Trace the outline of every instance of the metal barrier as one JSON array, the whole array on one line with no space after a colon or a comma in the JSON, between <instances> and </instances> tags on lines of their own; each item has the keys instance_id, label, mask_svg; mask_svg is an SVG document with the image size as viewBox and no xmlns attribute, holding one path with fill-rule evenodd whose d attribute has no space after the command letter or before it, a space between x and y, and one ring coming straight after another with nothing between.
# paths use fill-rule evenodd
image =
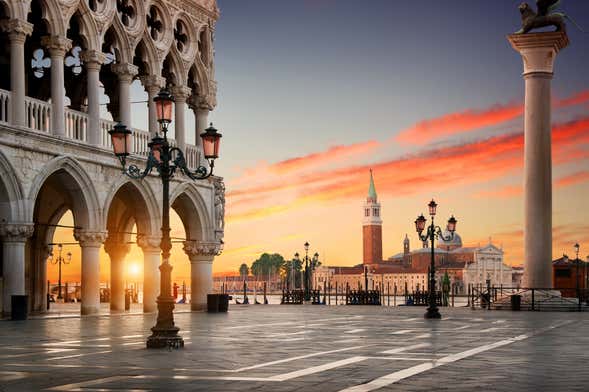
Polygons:
<instances>
[{"instance_id":1,"label":"metal barrier","mask_svg":"<svg viewBox=\"0 0 589 392\"><path fill-rule=\"evenodd\" d=\"M367 290L369 291L361 290L349 290L346 295L346 305L381 305L380 291L376 290Z\"/></svg>"},{"instance_id":2,"label":"metal barrier","mask_svg":"<svg viewBox=\"0 0 589 392\"><path fill-rule=\"evenodd\" d=\"M304 302L304 291L302 290L283 290L282 295L281 304L303 304Z\"/></svg>"}]
</instances>

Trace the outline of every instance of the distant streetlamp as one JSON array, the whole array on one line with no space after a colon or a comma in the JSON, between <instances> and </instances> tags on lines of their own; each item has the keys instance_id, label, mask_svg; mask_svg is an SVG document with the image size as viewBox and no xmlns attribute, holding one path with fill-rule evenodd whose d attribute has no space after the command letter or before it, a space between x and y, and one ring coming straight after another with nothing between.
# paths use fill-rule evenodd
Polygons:
<instances>
[{"instance_id":1,"label":"distant streetlamp","mask_svg":"<svg viewBox=\"0 0 589 392\"><path fill-rule=\"evenodd\" d=\"M437 208L437 203L432 199L428 206L429 214L431 217L431 223L428 227L425 235L421 235L426 228L427 219L422 214L415 220L416 230L421 241L425 242L429 240L431 245L431 263L430 267L428 305L427 311L424 316L426 319L440 319L441 315L437 306L435 288L436 284L435 277L435 239L440 238L445 241L449 241L453 239L456 228L457 220L452 216L447 223L447 230L450 234L450 237L445 237L440 227L435 225L434 220Z\"/></svg>"},{"instance_id":2,"label":"distant streetlamp","mask_svg":"<svg viewBox=\"0 0 589 392\"><path fill-rule=\"evenodd\" d=\"M580 272L580 261L579 257L580 245L576 242L573 247L574 247L576 255L575 261L576 267L576 288L577 296L579 299L580 289L580 284L579 280Z\"/></svg>"},{"instance_id":3,"label":"distant streetlamp","mask_svg":"<svg viewBox=\"0 0 589 392\"><path fill-rule=\"evenodd\" d=\"M304 245L305 253L304 262L305 260L304 281L304 292L305 300L308 301L310 300L310 272L314 271L315 268L319 260L319 254L315 253L311 259L308 254L310 245L307 241ZM295 252L295 256L294 260L297 262L300 262L299 254ZM308 270L311 269L311 271Z\"/></svg>"},{"instance_id":4,"label":"distant streetlamp","mask_svg":"<svg viewBox=\"0 0 589 392\"><path fill-rule=\"evenodd\" d=\"M172 267L169 262L172 245L170 235L170 181L178 171L193 180L203 180L213 175L214 161L219 155L219 149L221 134L211 125L200 135L203 143L203 153L209 165L210 171L202 165L193 172L188 168L182 149L171 146L167 138L168 126L172 121L172 110L174 99L169 92L163 90L154 98L157 118L163 137L157 132L148 145L150 149L146 167L142 172L136 165L126 165L126 159L130 154L132 132L123 124L118 124L110 132L114 153L119 158L125 174L133 179L141 180L150 174L152 170L156 169L162 182L162 238L160 246L162 253L162 263L159 268L161 273L160 286L160 294L157 300L158 308L158 315L156 324L152 329L152 335L148 337L147 348L184 347L184 342L182 337L178 335L179 328L174 325L173 311L174 307L174 299L171 295L171 273Z\"/></svg>"},{"instance_id":5,"label":"distant streetlamp","mask_svg":"<svg viewBox=\"0 0 589 392\"><path fill-rule=\"evenodd\" d=\"M52 252L51 255L50 262L55 265L58 265L58 295L57 299L62 299L62 283L61 285L62 277L62 264L67 265L71 263L72 253L70 252L66 253L66 258L62 257L62 253L63 245L58 243L58 255L55 259ZM67 291L66 296L67 298Z\"/></svg>"}]
</instances>

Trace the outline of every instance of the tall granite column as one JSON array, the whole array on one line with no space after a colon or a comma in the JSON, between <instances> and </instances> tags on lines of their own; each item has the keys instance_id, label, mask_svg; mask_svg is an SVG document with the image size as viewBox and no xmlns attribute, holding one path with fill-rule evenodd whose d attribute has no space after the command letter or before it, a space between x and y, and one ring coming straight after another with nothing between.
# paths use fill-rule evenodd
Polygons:
<instances>
[{"instance_id":1,"label":"tall granite column","mask_svg":"<svg viewBox=\"0 0 589 392\"><path fill-rule=\"evenodd\" d=\"M508 36L509 43L522 55L524 65L525 93L524 150L524 207L525 211L524 234L524 268L523 283L524 287L548 288L552 287L552 171L551 148L551 82L553 75L555 58L559 51L567 46L569 42L565 32L547 32L546 33L516 34Z\"/></svg>"}]
</instances>

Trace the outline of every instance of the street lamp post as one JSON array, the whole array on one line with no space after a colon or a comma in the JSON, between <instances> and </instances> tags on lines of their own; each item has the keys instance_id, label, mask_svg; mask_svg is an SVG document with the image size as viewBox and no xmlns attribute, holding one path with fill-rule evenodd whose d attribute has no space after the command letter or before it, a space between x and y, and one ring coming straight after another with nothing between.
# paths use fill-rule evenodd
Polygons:
<instances>
[{"instance_id":1,"label":"street lamp post","mask_svg":"<svg viewBox=\"0 0 589 392\"><path fill-rule=\"evenodd\" d=\"M435 225L434 218L436 214L437 204L433 199L428 205L429 213L431 217L431 223L428 227L425 235L422 234L426 227L426 219L422 214L415 220L416 230L421 241L430 241L431 251L431 262L429 272L429 284L428 307L424 317L428 319L440 319L441 315L437 306L435 288L436 284L435 279L435 239L440 238L446 241L452 240L455 232L457 221L453 215L448 221L447 226L447 230L450 234L450 237L445 237L440 227Z\"/></svg>"},{"instance_id":2,"label":"street lamp post","mask_svg":"<svg viewBox=\"0 0 589 392\"><path fill-rule=\"evenodd\" d=\"M136 165L126 165L126 159L130 154L130 149L132 144L131 131L124 125L119 123L110 132L114 153L119 158L125 174L133 179L141 180L151 173L155 167L162 181L162 238L160 246L162 253L162 262L159 268L161 273L160 294L157 299L158 313L156 325L152 329L152 335L147 338L147 348L184 347L184 341L178 334L179 328L175 326L173 317L174 299L171 294L171 275L172 267L169 262L172 245L170 235L170 181L177 171L194 180L203 180L213 175L214 161L218 157L221 134L211 125L201 135L204 155L209 164L210 170L203 166L198 167L194 173L187 166L183 151L176 147L171 146L167 138L168 126L172 121L172 107L175 99L166 91L162 90L154 99L160 131L163 137L157 132L148 145L150 149L146 167L142 172Z\"/></svg>"},{"instance_id":3,"label":"street lamp post","mask_svg":"<svg viewBox=\"0 0 589 392\"><path fill-rule=\"evenodd\" d=\"M55 260L53 257L53 253L51 253L51 257L50 262L55 265L58 265L58 295L57 299L62 299L62 283L61 285L62 277L62 264L66 265L71 263L72 253L70 252L67 253L66 258L62 257L63 244L58 244L58 256ZM67 292L66 295L67 298Z\"/></svg>"},{"instance_id":4,"label":"street lamp post","mask_svg":"<svg viewBox=\"0 0 589 392\"><path fill-rule=\"evenodd\" d=\"M304 260L305 262L304 279L304 292L305 300L308 301L310 300L310 274L315 268L319 260L319 254L315 253L311 259L308 254L310 245L307 241L304 245L305 252L305 256ZM295 256L294 260L297 262L300 262L299 254L295 252ZM308 270L311 269L311 271Z\"/></svg>"},{"instance_id":5,"label":"street lamp post","mask_svg":"<svg viewBox=\"0 0 589 392\"><path fill-rule=\"evenodd\" d=\"M368 266L366 265L365 264L364 269L365 291L368 292Z\"/></svg>"},{"instance_id":6,"label":"street lamp post","mask_svg":"<svg viewBox=\"0 0 589 392\"><path fill-rule=\"evenodd\" d=\"M580 261L579 257L580 245L576 242L573 247L574 247L576 255L575 261L576 265L576 290L577 298L581 298L579 297L580 291L580 284L579 280L580 272Z\"/></svg>"}]
</instances>

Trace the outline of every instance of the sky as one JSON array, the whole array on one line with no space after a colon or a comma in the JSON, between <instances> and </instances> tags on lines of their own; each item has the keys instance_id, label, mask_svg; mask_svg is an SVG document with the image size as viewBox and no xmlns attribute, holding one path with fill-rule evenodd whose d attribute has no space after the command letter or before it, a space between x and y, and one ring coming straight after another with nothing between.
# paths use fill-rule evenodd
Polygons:
<instances>
[{"instance_id":1,"label":"sky","mask_svg":"<svg viewBox=\"0 0 589 392\"><path fill-rule=\"evenodd\" d=\"M413 223L432 197L439 202L439 218L443 220L454 214L459 221L457 229L466 245L493 243L503 247L507 264L518 265L523 263L523 176L523 100L522 59L507 42L506 35L519 29L518 1L408 1L374 0L362 2L347 0L218 0L221 15L215 33L215 75L218 82L218 106L210 117L223 135L221 156L216 163L216 174L225 177L227 192L225 250L214 262L214 272L236 272L241 263L252 263L262 252L276 252L288 257L301 251L306 240L326 265L354 265L362 262L362 205L368 190L369 168L373 170L383 218L383 251L385 259L402 250L402 241L407 232L414 248L418 243ZM582 256L589 255L589 209L585 208L589 185L589 35L569 25L570 46L558 55L553 86L553 203L554 257L573 252L573 243L580 242ZM589 32L589 1L564 1L561 8ZM174 252L175 279L189 279L189 261L178 248ZM133 124L141 129L146 116L136 109ZM147 98L137 81L132 92L135 100ZM178 236L183 233L178 217L172 217ZM131 259L142 260L140 251L134 248ZM187 115L187 128L195 127L193 116ZM106 260L100 268L107 278L108 268Z\"/></svg>"}]
</instances>

